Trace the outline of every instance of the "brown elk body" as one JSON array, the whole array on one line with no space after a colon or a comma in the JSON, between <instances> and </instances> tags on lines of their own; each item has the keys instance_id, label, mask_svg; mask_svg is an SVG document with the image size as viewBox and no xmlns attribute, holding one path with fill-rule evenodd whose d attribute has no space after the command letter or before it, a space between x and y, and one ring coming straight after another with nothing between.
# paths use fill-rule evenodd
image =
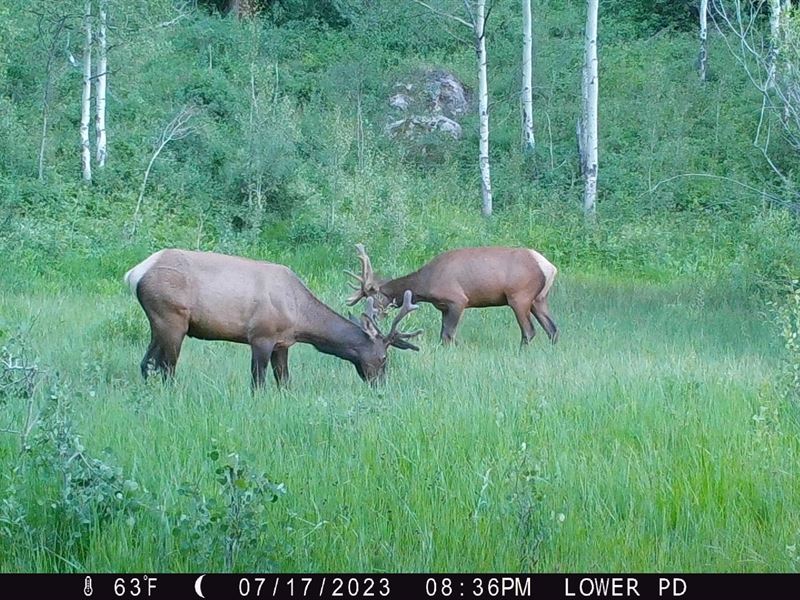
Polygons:
<instances>
[{"instance_id":1,"label":"brown elk body","mask_svg":"<svg viewBox=\"0 0 800 600\"><path fill-rule=\"evenodd\" d=\"M214 253L167 249L155 253L126 273L125 280L143 308L151 326L151 341L140 366L144 378L153 367L165 376L173 374L185 336L208 340L220 340L248 344L252 349L251 372L254 388L263 384L266 366L270 361L278 386L288 381L288 348L298 342L311 344L318 350L351 362L362 379L371 382L383 377L388 346L418 350L407 340L415 334L400 334L396 328L401 318L416 308L408 296L401 314L395 321L389 334L383 336L375 324L374 308L371 303L360 321L346 319L318 300L291 270L281 265Z\"/></svg>"},{"instance_id":2,"label":"brown elk body","mask_svg":"<svg viewBox=\"0 0 800 600\"><path fill-rule=\"evenodd\" d=\"M517 248L493 247L463 248L446 252L436 257L415 272L395 279L377 279L363 245L357 244L362 276L349 273L359 281L356 291L348 300L349 306L364 298L373 298L379 311L402 302L404 290L411 290L414 302L432 303L442 314L441 340L444 344L453 341L458 324L464 310L468 308L510 306L515 315L522 334L522 344L528 344L535 334L530 315L535 317L553 343L558 339L558 329L549 312L547 297L557 274L557 268L536 250Z\"/></svg>"}]
</instances>

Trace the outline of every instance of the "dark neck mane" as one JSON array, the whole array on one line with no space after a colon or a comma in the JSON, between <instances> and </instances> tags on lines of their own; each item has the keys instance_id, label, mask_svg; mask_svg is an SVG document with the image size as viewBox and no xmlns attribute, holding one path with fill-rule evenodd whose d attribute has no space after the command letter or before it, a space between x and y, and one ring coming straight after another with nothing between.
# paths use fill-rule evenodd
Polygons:
<instances>
[{"instance_id":1,"label":"dark neck mane","mask_svg":"<svg viewBox=\"0 0 800 600\"><path fill-rule=\"evenodd\" d=\"M356 349L368 339L367 334L357 325L334 311L311 294L309 306L306 312L306 324L298 329L296 338L298 342L312 344L318 351L332 355L352 362L356 360Z\"/></svg>"},{"instance_id":2,"label":"dark neck mane","mask_svg":"<svg viewBox=\"0 0 800 600\"><path fill-rule=\"evenodd\" d=\"M385 281L380 284L380 291L398 306L402 305L403 301L403 296L406 290L411 290L414 296L414 301L420 300L424 300L424 286L422 283L421 271L417 271L407 275Z\"/></svg>"}]
</instances>

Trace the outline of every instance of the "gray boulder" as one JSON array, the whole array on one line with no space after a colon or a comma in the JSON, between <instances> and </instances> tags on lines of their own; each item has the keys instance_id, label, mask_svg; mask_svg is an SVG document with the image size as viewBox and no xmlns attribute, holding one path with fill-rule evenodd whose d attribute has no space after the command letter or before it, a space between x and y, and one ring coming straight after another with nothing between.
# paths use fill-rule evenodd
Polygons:
<instances>
[{"instance_id":1,"label":"gray boulder","mask_svg":"<svg viewBox=\"0 0 800 600\"><path fill-rule=\"evenodd\" d=\"M454 74L442 69L427 68L411 75L407 81L396 83L388 102L393 111L385 130L390 137L407 141L429 141L431 135L438 135L450 140L459 140L462 136L462 128L458 120L469 111L469 101L468 94L464 86Z\"/></svg>"}]
</instances>

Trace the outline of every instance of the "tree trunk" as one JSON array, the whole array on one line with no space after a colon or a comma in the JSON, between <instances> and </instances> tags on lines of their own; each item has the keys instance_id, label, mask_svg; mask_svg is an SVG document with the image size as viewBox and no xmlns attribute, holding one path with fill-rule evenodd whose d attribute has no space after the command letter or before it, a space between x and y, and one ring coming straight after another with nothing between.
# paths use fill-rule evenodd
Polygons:
<instances>
[{"instance_id":1,"label":"tree trunk","mask_svg":"<svg viewBox=\"0 0 800 600\"><path fill-rule=\"evenodd\" d=\"M81 153L82 176L85 181L91 181L91 154L89 134L89 129L91 106L91 84L92 80L91 57L92 36L91 17L92 0L85 0L84 17L85 43L83 57L83 82L82 105L80 127Z\"/></svg>"},{"instance_id":2,"label":"tree trunk","mask_svg":"<svg viewBox=\"0 0 800 600\"><path fill-rule=\"evenodd\" d=\"M707 26L708 0L701 0L700 5L700 48L698 65L699 67L699 73L701 81L705 82L707 79Z\"/></svg>"},{"instance_id":3,"label":"tree trunk","mask_svg":"<svg viewBox=\"0 0 800 600\"><path fill-rule=\"evenodd\" d=\"M585 170L585 186L584 211L586 216L590 221L594 220L596 212L597 179L598 175L598 91L599 87L598 74L597 39L598 9L598 0L588 0L588 5L585 38L585 90L583 100L584 107L583 128L584 132Z\"/></svg>"},{"instance_id":4,"label":"tree trunk","mask_svg":"<svg viewBox=\"0 0 800 600\"><path fill-rule=\"evenodd\" d=\"M106 32L107 6L108 0L99 0L99 23L98 35L99 55L96 80L96 160L99 167L105 167L107 152L106 125L106 99L107 77L107 41Z\"/></svg>"},{"instance_id":5,"label":"tree trunk","mask_svg":"<svg viewBox=\"0 0 800 600\"><path fill-rule=\"evenodd\" d=\"M227 0L223 11L225 15L232 14L239 19L251 18L257 16L261 10L261 6L258 0Z\"/></svg>"},{"instance_id":6,"label":"tree trunk","mask_svg":"<svg viewBox=\"0 0 800 600\"><path fill-rule=\"evenodd\" d=\"M533 55L532 30L531 0L522 0L523 10L523 45L522 68L522 106L523 128L523 150L529 153L533 153L535 149L535 141L533 125L532 61Z\"/></svg>"},{"instance_id":7,"label":"tree trunk","mask_svg":"<svg viewBox=\"0 0 800 600\"><path fill-rule=\"evenodd\" d=\"M766 89L771 89L775 84L775 80L778 57L780 51L781 31L781 0L768 0L769 8L770 36L770 46L768 60L768 67Z\"/></svg>"},{"instance_id":8,"label":"tree trunk","mask_svg":"<svg viewBox=\"0 0 800 600\"><path fill-rule=\"evenodd\" d=\"M492 198L489 153L489 109L487 75L487 57L485 39L485 0L477 0L475 23L475 32L479 82L479 108L480 130L479 157L482 191L482 214L489 217L492 213Z\"/></svg>"},{"instance_id":9,"label":"tree trunk","mask_svg":"<svg viewBox=\"0 0 800 600\"><path fill-rule=\"evenodd\" d=\"M49 102L49 95L48 91L45 91L43 97L42 120L41 140L38 158L38 178L41 182L44 178L44 159L45 155L48 126ZM45 85L49 88L49 75Z\"/></svg>"}]
</instances>

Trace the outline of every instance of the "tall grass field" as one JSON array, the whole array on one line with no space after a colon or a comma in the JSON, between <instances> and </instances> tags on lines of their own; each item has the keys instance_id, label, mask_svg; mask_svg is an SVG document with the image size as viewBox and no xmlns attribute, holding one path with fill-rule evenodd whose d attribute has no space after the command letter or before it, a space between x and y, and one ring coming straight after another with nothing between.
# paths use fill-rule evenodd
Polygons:
<instances>
[{"instance_id":1,"label":"tall grass field","mask_svg":"<svg viewBox=\"0 0 800 600\"><path fill-rule=\"evenodd\" d=\"M248 347L187 339L173 383L140 379L139 364L149 336L144 313L121 281L104 292L75 289L20 293L0 285L4 357L32 367L29 385L7 376L0 417L0 487L0 571L159 571L790 571L798 569L800 533L800 441L797 409L779 393L783 348L768 307L721 290L560 274L549 303L562 335L552 347L541 330L528 348L519 348L519 331L509 308L466 311L455 347L442 347L438 341L439 313L427 304L408 318L406 327L424 327L419 353L390 350L387 383L375 389L363 384L350 364L298 344L290 352L291 386L279 391L271 379L263 392L250 393ZM335 308L343 310L341 280L331 275L316 291Z\"/></svg>"},{"instance_id":2,"label":"tall grass field","mask_svg":"<svg viewBox=\"0 0 800 600\"><path fill-rule=\"evenodd\" d=\"M532 0L533 59L523 58L524 2L485 2L492 214L483 217L481 165L486 165L474 33L467 10L477 0L146 0L1 0L0 22L0 573L415 572L581 573L800 572L800 93L800 9L797 2L709 2L706 79L698 71L700 20L697 0L601 0L596 44L599 63L597 213L584 213L586 179L575 134L587 123L584 76L588 6L585 0ZM145 313L122 279L126 271L159 249L209 250L287 265L325 304L346 315L347 269L358 269L356 243L365 244L379 276L407 275L446 250L482 245L537 249L559 269L548 303L561 335L554 346L541 329L527 348L509 307L465 310L454 346L439 343L441 314L427 303L404 319L402 329L422 329L419 353L390 348L385 384L364 384L351 364L299 343L289 350L290 385L279 390L268 369L265 389L251 392L249 346L186 339L174 379L142 378L139 366L151 336ZM523 143L523 82L531 64L535 149ZM760 11L744 24L746 42L720 20L722 4L734 20L738 7Z\"/></svg>"}]
</instances>

